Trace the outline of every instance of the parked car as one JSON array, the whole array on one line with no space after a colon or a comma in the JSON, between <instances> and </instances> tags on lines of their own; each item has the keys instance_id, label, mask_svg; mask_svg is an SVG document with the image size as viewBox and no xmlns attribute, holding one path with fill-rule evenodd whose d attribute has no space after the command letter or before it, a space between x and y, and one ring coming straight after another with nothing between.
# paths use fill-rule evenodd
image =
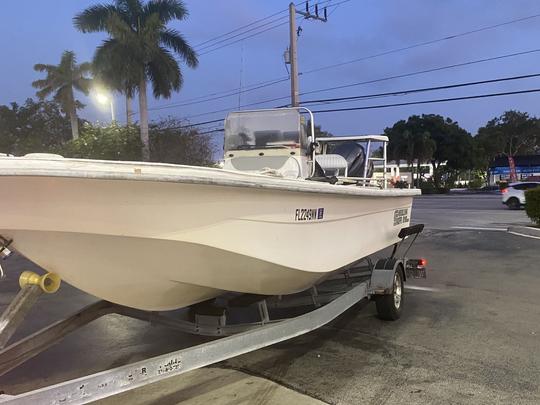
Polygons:
<instances>
[{"instance_id":1,"label":"parked car","mask_svg":"<svg viewBox=\"0 0 540 405\"><path fill-rule=\"evenodd\" d=\"M540 187L540 182L530 181L528 182L521 182L513 183L509 184L506 188L501 189L502 197L502 203L508 206L509 209L519 209L525 205L525 190Z\"/></svg>"}]
</instances>

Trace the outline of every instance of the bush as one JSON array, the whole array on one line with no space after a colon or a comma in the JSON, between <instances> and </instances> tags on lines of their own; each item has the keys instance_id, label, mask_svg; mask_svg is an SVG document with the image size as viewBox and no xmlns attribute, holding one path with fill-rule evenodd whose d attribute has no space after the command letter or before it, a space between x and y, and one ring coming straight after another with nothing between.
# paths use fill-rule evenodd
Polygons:
<instances>
[{"instance_id":1,"label":"bush","mask_svg":"<svg viewBox=\"0 0 540 405\"><path fill-rule=\"evenodd\" d=\"M410 185L407 181L401 180L399 180L394 183L394 188L405 189L410 187Z\"/></svg>"},{"instance_id":2,"label":"bush","mask_svg":"<svg viewBox=\"0 0 540 405\"><path fill-rule=\"evenodd\" d=\"M525 206L526 208L526 212L528 216L536 225L540 225L540 186L534 189L526 190L525 194L526 202Z\"/></svg>"},{"instance_id":3,"label":"bush","mask_svg":"<svg viewBox=\"0 0 540 405\"><path fill-rule=\"evenodd\" d=\"M180 121L171 119L151 124L149 132L151 156L151 161L156 162L208 166L213 164L213 140L210 134L200 134L196 128L190 128ZM138 161L142 160L142 145L138 126L123 127L115 124L105 127L99 127L85 124L78 139L67 142L53 151L69 158L77 158L107 160Z\"/></svg>"},{"instance_id":4,"label":"bush","mask_svg":"<svg viewBox=\"0 0 540 405\"><path fill-rule=\"evenodd\" d=\"M105 160L140 161L142 157L141 150L141 145L138 128L134 126L127 127L119 126L114 124L107 127L96 127L86 123L81 130L79 138L68 142L61 146L58 152L66 157Z\"/></svg>"},{"instance_id":5,"label":"bush","mask_svg":"<svg viewBox=\"0 0 540 405\"><path fill-rule=\"evenodd\" d=\"M449 192L449 188L443 187L439 187L437 188L432 181L425 181L421 183L420 188L422 192L422 194L445 194Z\"/></svg>"},{"instance_id":6,"label":"bush","mask_svg":"<svg viewBox=\"0 0 540 405\"><path fill-rule=\"evenodd\" d=\"M198 128L188 127L187 123L181 120L173 119L169 118L152 124L150 128L151 160L155 162L169 163L200 166L211 166L213 163L214 147L212 135L199 132Z\"/></svg>"},{"instance_id":7,"label":"bush","mask_svg":"<svg viewBox=\"0 0 540 405\"><path fill-rule=\"evenodd\" d=\"M469 182L468 187L471 189L479 189L483 187L485 182L484 181L482 178L477 177L475 178Z\"/></svg>"}]
</instances>

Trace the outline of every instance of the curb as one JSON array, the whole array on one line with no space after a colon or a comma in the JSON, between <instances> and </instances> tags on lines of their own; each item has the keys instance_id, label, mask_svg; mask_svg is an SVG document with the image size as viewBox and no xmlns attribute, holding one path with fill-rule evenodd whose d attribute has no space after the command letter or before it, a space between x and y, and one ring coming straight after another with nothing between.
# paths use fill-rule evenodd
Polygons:
<instances>
[{"instance_id":1,"label":"curb","mask_svg":"<svg viewBox=\"0 0 540 405\"><path fill-rule=\"evenodd\" d=\"M540 228L535 228L528 226L509 226L507 232L519 236L527 237L531 238L540 239Z\"/></svg>"}]
</instances>

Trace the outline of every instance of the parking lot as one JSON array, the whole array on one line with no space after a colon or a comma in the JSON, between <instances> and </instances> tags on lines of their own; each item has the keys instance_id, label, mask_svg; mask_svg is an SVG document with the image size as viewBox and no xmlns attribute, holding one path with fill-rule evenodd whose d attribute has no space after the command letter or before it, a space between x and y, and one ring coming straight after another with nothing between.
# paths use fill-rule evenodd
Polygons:
<instances>
[{"instance_id":1,"label":"parking lot","mask_svg":"<svg viewBox=\"0 0 540 405\"><path fill-rule=\"evenodd\" d=\"M413 221L427 225L410 255L428 257L429 279L409 283L406 291L404 314L398 322L384 322L378 319L373 303L357 305L329 325L309 334L235 358L207 369L193 372L100 402L104 403L156 404L197 403L232 404L243 403L278 404L295 402L299 404L466 403L540 403L540 307L537 300L540 287L540 241L508 234L505 230L508 225L528 223L525 212L504 209L497 194L470 194L441 196L421 196L414 201ZM111 314L87 326L19 368L0 378L0 390L12 394L95 372L195 344L201 339ZM43 297L18 336L29 333L91 302L95 299L64 284L58 295ZM0 285L0 306L5 307L16 292L18 275L23 270L32 269L33 265L18 256L5 263L9 278Z\"/></svg>"}]
</instances>

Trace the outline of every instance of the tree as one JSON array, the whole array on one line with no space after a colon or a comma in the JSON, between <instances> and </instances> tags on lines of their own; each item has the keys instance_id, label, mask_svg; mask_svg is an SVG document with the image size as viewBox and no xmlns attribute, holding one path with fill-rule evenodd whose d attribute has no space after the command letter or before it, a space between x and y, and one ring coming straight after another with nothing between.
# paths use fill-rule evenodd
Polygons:
<instances>
[{"instance_id":1,"label":"tree","mask_svg":"<svg viewBox=\"0 0 540 405\"><path fill-rule=\"evenodd\" d=\"M178 31L167 27L168 23L175 20L183 20L189 15L183 2L179 0L151 0L146 3L140 0L116 0L114 4L90 6L74 18L75 27L83 32L107 32L110 37L97 48L93 61L98 67L109 66L105 71L116 71L124 77L127 83L136 83L139 95L140 133L144 161L150 159L150 148L147 99L147 81L151 82L154 97L170 98L172 91L179 91L183 83L183 77L179 64L172 54L177 54L189 67L194 68L198 65L197 54Z\"/></svg>"},{"instance_id":2,"label":"tree","mask_svg":"<svg viewBox=\"0 0 540 405\"><path fill-rule=\"evenodd\" d=\"M470 169L474 168L474 157L475 151L472 136L452 119L433 114L425 114L421 116L413 115L407 121L401 120L391 128L387 128L385 132L390 138L388 149L389 157L394 160L406 159L408 163L417 162L417 172L420 168L419 163L423 161L431 163L433 170L433 182L436 189L442 187L443 178L447 178L447 183L452 183L460 170Z\"/></svg>"},{"instance_id":3,"label":"tree","mask_svg":"<svg viewBox=\"0 0 540 405\"><path fill-rule=\"evenodd\" d=\"M333 137L333 134L327 131L323 130L321 125L316 125L314 126L315 138L328 137ZM308 123L308 133L310 133L311 129L310 131L311 125L309 120Z\"/></svg>"},{"instance_id":4,"label":"tree","mask_svg":"<svg viewBox=\"0 0 540 405\"><path fill-rule=\"evenodd\" d=\"M31 85L40 90L35 94L42 100L54 93L53 100L59 104L62 108L63 112L69 116L71 125L73 139L78 139L78 120L76 110L84 107L84 105L75 99L73 88L88 96L91 80L86 76L91 70L91 63L83 63L78 66L74 52L70 51L64 51L59 65L35 64L34 69L39 72L46 72L46 78L34 81Z\"/></svg>"},{"instance_id":5,"label":"tree","mask_svg":"<svg viewBox=\"0 0 540 405\"><path fill-rule=\"evenodd\" d=\"M197 128L191 127L186 127L186 124L175 119L168 119L150 125L150 141L153 161L171 163L193 165L212 165L214 149L211 134L200 134ZM59 151L66 157L111 160L136 161L141 160L142 147L136 126L119 126L114 123L106 127L94 126L87 123L82 127L79 139L68 142L61 147Z\"/></svg>"},{"instance_id":6,"label":"tree","mask_svg":"<svg viewBox=\"0 0 540 405\"><path fill-rule=\"evenodd\" d=\"M62 114L61 107L53 101L36 101L29 99L22 105L13 102L8 106L0 106L0 152L18 155L34 152L55 152L59 146L71 138L70 122L68 118Z\"/></svg>"},{"instance_id":7,"label":"tree","mask_svg":"<svg viewBox=\"0 0 540 405\"><path fill-rule=\"evenodd\" d=\"M152 156L153 161L160 162L201 166L209 166L213 164L214 146L212 135L207 133L202 135L197 127L187 127L185 122L173 118L169 118L150 125L150 136Z\"/></svg>"},{"instance_id":8,"label":"tree","mask_svg":"<svg viewBox=\"0 0 540 405\"><path fill-rule=\"evenodd\" d=\"M540 152L540 121L535 117L531 117L526 113L511 110L505 112L500 116L492 119L483 127L479 128L478 133L475 138L476 146L485 153L485 161L490 162L496 157L501 155L512 156L520 154L534 154Z\"/></svg>"},{"instance_id":9,"label":"tree","mask_svg":"<svg viewBox=\"0 0 540 405\"><path fill-rule=\"evenodd\" d=\"M402 120L397 122L392 128L385 128L385 134L389 137L388 154L389 158L397 161L398 165L404 158L411 167L416 161L417 169L417 182L419 187L421 174L420 166L422 163L430 160L435 150L436 146L430 134L426 129L424 125L424 116L413 115L406 121Z\"/></svg>"},{"instance_id":10,"label":"tree","mask_svg":"<svg viewBox=\"0 0 540 405\"><path fill-rule=\"evenodd\" d=\"M81 135L78 139L68 142L61 147L60 151L63 156L73 158L108 160L137 161L141 161L141 147L140 140L136 127L132 126L119 126L115 123L105 127L92 125L88 123L81 128Z\"/></svg>"}]
</instances>

